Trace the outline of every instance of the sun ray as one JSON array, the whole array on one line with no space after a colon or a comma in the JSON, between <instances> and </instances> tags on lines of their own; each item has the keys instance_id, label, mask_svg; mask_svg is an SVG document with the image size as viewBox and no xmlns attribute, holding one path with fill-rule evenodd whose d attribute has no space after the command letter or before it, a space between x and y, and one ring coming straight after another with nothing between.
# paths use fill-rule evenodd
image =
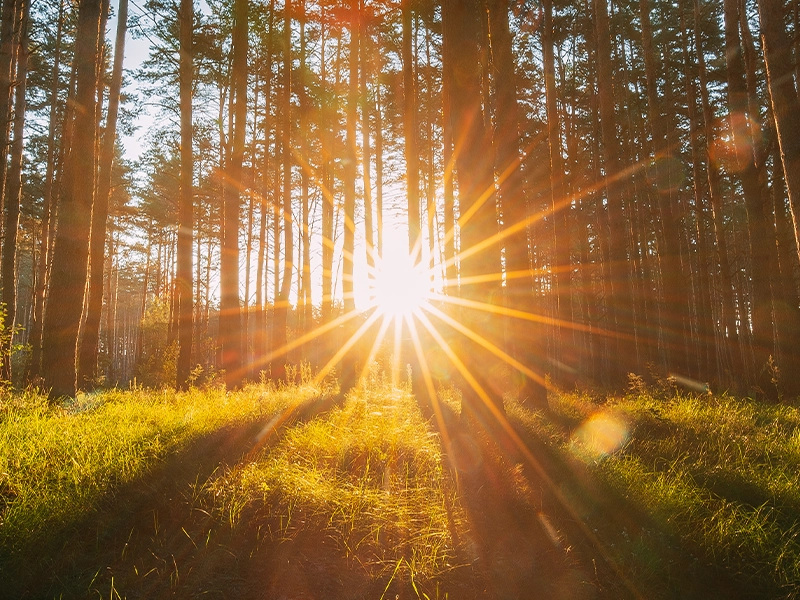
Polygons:
<instances>
[{"instance_id":1,"label":"sun ray","mask_svg":"<svg viewBox=\"0 0 800 600\"><path fill-rule=\"evenodd\" d=\"M605 560L637 598L644 598L623 572L597 536L585 522L582 516L562 490L550 476L522 439L502 412L491 400L488 395L461 360L424 315L418 315L419 320L440 346L454 365L488 408L502 429L522 455L527 462L571 516L579 528L602 554Z\"/></svg>"},{"instance_id":2,"label":"sun ray","mask_svg":"<svg viewBox=\"0 0 800 600\"><path fill-rule=\"evenodd\" d=\"M508 354L485 338L451 317L442 311L431 305L428 305L424 308L433 314L456 330L474 341L493 354L535 381L543 386L548 387L545 379Z\"/></svg>"},{"instance_id":3,"label":"sun ray","mask_svg":"<svg viewBox=\"0 0 800 600\"><path fill-rule=\"evenodd\" d=\"M507 316L544 324L553 325L570 329L632 341L636 338L631 335L573 322L535 314L517 309L510 308L452 296L436 295L437 299L450 304L479 310L502 316Z\"/></svg>"},{"instance_id":4,"label":"sun ray","mask_svg":"<svg viewBox=\"0 0 800 600\"><path fill-rule=\"evenodd\" d=\"M418 313L417 317L425 328L439 345L456 368L490 411L493 415L498 416L501 414L499 409L484 389L459 357L455 353L447 342L436 329L426 316Z\"/></svg>"},{"instance_id":5,"label":"sun ray","mask_svg":"<svg viewBox=\"0 0 800 600\"><path fill-rule=\"evenodd\" d=\"M407 322L412 340L413 345L431 403L438 429L442 437L442 443L447 454L452 456L452 446L437 393L434 386L429 367L425 358L418 332L415 324L413 318L408 318Z\"/></svg>"},{"instance_id":6,"label":"sun ray","mask_svg":"<svg viewBox=\"0 0 800 600\"><path fill-rule=\"evenodd\" d=\"M371 364L378 352L388 329L391 324L391 319L384 316L380 328L367 358L364 362L361 373L358 379L359 385L362 383Z\"/></svg>"},{"instance_id":7,"label":"sun ray","mask_svg":"<svg viewBox=\"0 0 800 600\"><path fill-rule=\"evenodd\" d=\"M447 288L486 283L526 278L536 276L545 276L550 274L572 270L573 266L564 266L542 269L529 269L501 272L464 277L452 281L448 280L443 280L443 287Z\"/></svg>"},{"instance_id":8,"label":"sun ray","mask_svg":"<svg viewBox=\"0 0 800 600\"><path fill-rule=\"evenodd\" d=\"M354 309L325 324L320 326L298 338L256 359L241 370L245 373L254 367L268 364L274 359L285 355L289 352L309 342L358 316L360 313Z\"/></svg>"},{"instance_id":9,"label":"sun ray","mask_svg":"<svg viewBox=\"0 0 800 600\"><path fill-rule=\"evenodd\" d=\"M548 216L566 208L574 202L579 201L604 188L609 183L629 177L646 168L650 161L648 160L636 163L616 174L613 178L600 181L574 194L565 197L554 203L546 209L530 215L526 218L516 222L488 237L481 242L463 250L446 261L445 267L456 264L460 261L500 242L510 236L518 233L530 225ZM460 220L458 224L461 228L495 190L494 185L485 191L468 213ZM513 163L501 176L500 182L511 174L517 165ZM447 241L455 233L454 229L444 236Z\"/></svg>"},{"instance_id":10,"label":"sun ray","mask_svg":"<svg viewBox=\"0 0 800 600\"><path fill-rule=\"evenodd\" d=\"M317 384L322 381L333 368L341 359L358 341L375 321L381 316L376 310L370 316L335 354L317 374L314 379L314 383Z\"/></svg>"},{"instance_id":11,"label":"sun ray","mask_svg":"<svg viewBox=\"0 0 800 600\"><path fill-rule=\"evenodd\" d=\"M396 387L399 383L402 340L402 320L397 317L392 317L395 325L393 350L392 365L392 385Z\"/></svg>"}]
</instances>

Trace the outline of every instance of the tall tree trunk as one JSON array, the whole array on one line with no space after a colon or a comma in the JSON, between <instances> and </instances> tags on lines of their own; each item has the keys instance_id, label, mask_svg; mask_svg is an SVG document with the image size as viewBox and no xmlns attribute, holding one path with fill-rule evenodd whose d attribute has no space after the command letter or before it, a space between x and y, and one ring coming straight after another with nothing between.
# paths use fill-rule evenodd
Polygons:
<instances>
[{"instance_id":1,"label":"tall tree trunk","mask_svg":"<svg viewBox=\"0 0 800 600\"><path fill-rule=\"evenodd\" d=\"M292 282L294 259L293 223L291 200L292 172L291 131L291 105L290 101L292 73L291 46L291 32L292 4L291 0L285 0L284 11L283 49L284 55L284 78L282 92L282 145L283 167L282 211L284 241L284 263L279 294L275 302L273 329L273 345L275 349L285 346L287 338L287 320L289 308L289 298ZM285 375L285 357L281 356L277 359L278 363L273 365L272 374L275 379L282 380Z\"/></svg>"},{"instance_id":2,"label":"tall tree trunk","mask_svg":"<svg viewBox=\"0 0 800 600\"><path fill-rule=\"evenodd\" d=\"M796 244L800 252L800 102L795 84L794 79L791 42L786 31L782 0L759 0L762 39L767 70L767 78L771 104L775 120L782 164L789 197ZM800 38L800 32L794 30L794 38Z\"/></svg>"},{"instance_id":3,"label":"tall tree trunk","mask_svg":"<svg viewBox=\"0 0 800 600\"><path fill-rule=\"evenodd\" d=\"M731 380L743 372L741 345L736 322L736 314L734 302L734 283L730 266L728 248L725 233L720 171L712 154L712 150L715 137L714 126L714 112L709 99L708 82L704 50L700 30L700 21L701 13L700 0L693 0L694 17L693 28L693 35L698 66L699 88L702 109L704 133L707 147L707 172L714 230L721 283L720 288L722 299L722 334L726 351L722 361L728 368Z\"/></svg>"},{"instance_id":4,"label":"tall tree trunk","mask_svg":"<svg viewBox=\"0 0 800 600\"><path fill-rule=\"evenodd\" d=\"M194 224L193 211L193 112L192 107L194 6L192 0L181 0L180 11L180 42L179 77L181 144L180 198L177 249L178 329L179 351L176 374L176 387L183 390L187 387L190 374L193 341L192 252Z\"/></svg>"},{"instance_id":5,"label":"tall tree trunk","mask_svg":"<svg viewBox=\"0 0 800 600\"><path fill-rule=\"evenodd\" d=\"M242 364L242 322L239 292L239 233L240 191L242 187L242 166L245 147L247 100L248 7L248 0L236 0L234 6L233 55L231 88L233 120L231 134L232 146L226 170L227 174L223 189L223 203L224 219L222 235L221 262L220 340L222 352L222 361L227 387L239 386L243 375Z\"/></svg>"},{"instance_id":6,"label":"tall tree trunk","mask_svg":"<svg viewBox=\"0 0 800 600\"><path fill-rule=\"evenodd\" d=\"M697 252L698 256L697 301L699 348L698 356L699 374L700 381L710 381L715 378L715 357L718 353L715 342L713 313L712 308L710 273L713 268L708 247L708 222L704 199L702 168L703 153L700 141L700 127L696 102L698 96L695 73L690 58L689 41L685 10L682 2L678 7L685 88L689 121L693 188L696 218Z\"/></svg>"},{"instance_id":7,"label":"tall tree trunk","mask_svg":"<svg viewBox=\"0 0 800 600\"><path fill-rule=\"evenodd\" d=\"M571 244L568 227L568 218L570 207L566 200L564 181L565 167L562 155L561 136L561 125L558 112L555 76L553 13L552 0L543 0L543 17L542 40L545 83L548 144L550 163L550 187L554 229L554 265L556 289L556 316L562 323L572 320L571 297L570 248ZM556 326L558 361L568 367L573 362L570 357L572 345L569 340L571 336L568 330ZM560 379L562 383L567 383L565 371Z\"/></svg>"},{"instance_id":8,"label":"tall tree trunk","mask_svg":"<svg viewBox=\"0 0 800 600\"><path fill-rule=\"evenodd\" d=\"M116 129L119 106L127 26L128 0L119 0L114 62L110 87L106 124L100 158L97 192L92 211L92 226L91 230L89 288L86 314L82 332L79 356L78 386L89 386L97 377L99 336L103 299L104 254L106 245L106 233L116 135Z\"/></svg>"},{"instance_id":9,"label":"tall tree trunk","mask_svg":"<svg viewBox=\"0 0 800 600\"><path fill-rule=\"evenodd\" d=\"M64 167L63 188L59 210L59 223L54 246L50 293L50 298L58 298L58 302L48 302L45 315L43 337L43 372L51 397L74 396L76 389L76 351L86 283L92 206L94 194L94 179L96 78L101 5L100 0L81 0L79 7L75 51L76 75L75 116L72 124L73 132L72 147Z\"/></svg>"},{"instance_id":10,"label":"tall tree trunk","mask_svg":"<svg viewBox=\"0 0 800 600\"><path fill-rule=\"evenodd\" d=\"M443 15L443 33L452 61L451 99L453 136L456 141L455 158L458 184L460 244L460 274L462 281L472 279L469 284L461 286L461 297L468 303L474 303L490 309L501 301L502 294L496 281L491 281L500 271L500 253L496 238L497 230L496 205L494 201L493 163L485 158L491 155L491 144L482 113L482 91L480 66L481 14L481 2L474 0L462 2L457 5L451 0L446 3ZM468 412L482 411L483 401L489 401L502 410L502 395L487 396L492 390L483 372L486 366L486 353L475 344L467 343L459 354L482 390L461 384L464 410ZM480 335L491 337L485 326L484 311L468 308L460 312L460 322Z\"/></svg>"},{"instance_id":11,"label":"tall tree trunk","mask_svg":"<svg viewBox=\"0 0 800 600\"><path fill-rule=\"evenodd\" d=\"M425 117L426 156L425 175L425 191L428 238L429 268L433 269L435 261L436 235L436 222L437 214L435 198L435 190L436 186L435 175L433 130L433 122L435 118L434 97L433 89L434 85L433 68L431 57L431 27L425 27L425 48L426 60L425 79L427 111ZM429 15L429 19L433 22L433 15Z\"/></svg>"},{"instance_id":12,"label":"tall tree trunk","mask_svg":"<svg viewBox=\"0 0 800 600\"><path fill-rule=\"evenodd\" d=\"M382 97L381 92L382 90L380 76L379 74L376 79L375 90L375 157L376 183L375 208L376 210L375 219L377 234L377 257L383 257L383 239L384 235L383 226L383 187L384 175L383 171L384 165L383 113ZM375 48L379 49L382 47L378 38Z\"/></svg>"},{"instance_id":13,"label":"tall tree trunk","mask_svg":"<svg viewBox=\"0 0 800 600\"><path fill-rule=\"evenodd\" d=\"M649 0L639 0L643 54L645 66L649 129L653 146L653 157L651 181L655 182L654 189L658 202L663 234L659 256L662 267L664 302L661 317L661 333L665 341L668 364L671 370L688 375L688 365L686 361L688 331L686 315L689 311L687 282L681 270L679 235L676 213L678 209L678 185L675 181L671 158L672 153L668 141L668 127L660 107L665 103L659 100L657 86L660 67L657 51L653 50L653 37L650 19L651 8ZM667 106L668 111L675 110L674 106ZM667 77L664 85L671 85Z\"/></svg>"},{"instance_id":14,"label":"tall tree trunk","mask_svg":"<svg viewBox=\"0 0 800 600\"><path fill-rule=\"evenodd\" d=\"M330 90L327 80L326 42L325 33L325 20L323 17L320 46L320 70L321 104L319 115L320 122L321 164L322 225L322 323L328 323L332 317L332 296L334 236L334 208L333 185L332 156L333 150L332 127L326 125L332 122L331 108L332 96L337 90ZM323 4L321 8L324 14L325 9Z\"/></svg>"},{"instance_id":15,"label":"tall tree trunk","mask_svg":"<svg viewBox=\"0 0 800 600\"><path fill-rule=\"evenodd\" d=\"M606 297L611 320L616 326L615 348L612 378L616 384L622 383L629 369L637 363L635 347L632 342L634 334L633 300L625 235L626 220L623 208L624 185L621 179L623 169L620 158L620 150L617 135L608 13L607 0L592 0L597 48L597 82L605 177L605 184L608 201L608 233L604 232L608 241L610 278L610 296Z\"/></svg>"},{"instance_id":16,"label":"tall tree trunk","mask_svg":"<svg viewBox=\"0 0 800 600\"><path fill-rule=\"evenodd\" d=\"M261 216L259 234L259 247L257 261L258 266L256 284L256 311L254 345L254 350L258 356L265 356L267 352L266 319L266 282L268 269L266 264L267 256L267 227L268 217L271 210L268 200L268 183L270 167L269 144L271 116L272 88L272 71L274 44L274 14L275 0L270 0L269 8L267 53L265 70L266 76L264 92L264 153L262 173L263 179L260 206ZM256 365L258 372L265 366L259 361Z\"/></svg>"},{"instance_id":17,"label":"tall tree trunk","mask_svg":"<svg viewBox=\"0 0 800 600\"><path fill-rule=\"evenodd\" d=\"M301 52L299 73L300 119L301 152L303 159L301 174L302 224L301 233L302 261L301 284L302 296L299 303L299 316L302 320L302 332L310 331L313 326L313 314L311 272L310 223L309 190L310 180L310 160L308 114L310 109L308 99L306 64L307 58L307 38L305 29L306 11L305 0L301 0L301 20L300 24L301 46Z\"/></svg>"},{"instance_id":18,"label":"tall tree trunk","mask_svg":"<svg viewBox=\"0 0 800 600\"><path fill-rule=\"evenodd\" d=\"M417 137L417 122L416 113L417 107L415 77L412 48L412 23L411 0L401 0L402 33L401 50L403 81L403 133L405 140L406 184L407 206L409 234L409 253L415 261L419 260L421 227L420 219L419 176L419 157Z\"/></svg>"},{"instance_id":19,"label":"tall tree trunk","mask_svg":"<svg viewBox=\"0 0 800 600\"><path fill-rule=\"evenodd\" d=\"M42 217L42 233L37 271L30 341L32 349L27 378L31 380L39 375L41 364L41 350L42 322L47 284L48 267L51 256L50 250L51 242L51 224L54 220L53 204L57 148L56 137L58 118L61 51L64 21L64 0L60 0L50 97L46 171L44 186Z\"/></svg>"},{"instance_id":20,"label":"tall tree trunk","mask_svg":"<svg viewBox=\"0 0 800 600\"><path fill-rule=\"evenodd\" d=\"M12 99L11 94L14 76L14 65L16 54L16 28L22 0L5 0L2 5L2 11L0 15L0 214L2 214L4 207L6 179L10 129L9 128L9 116Z\"/></svg>"},{"instance_id":21,"label":"tall tree trunk","mask_svg":"<svg viewBox=\"0 0 800 600\"><path fill-rule=\"evenodd\" d=\"M773 165L771 192L771 208L774 215L776 244L778 256L777 264L780 280L776 288L775 309L775 325L777 332L781 357L781 382L788 393L795 395L800 389L800 350L797 346L797 341L800 337L800 302L794 277L794 271L797 261L797 253L794 247L794 238L791 234L791 221L787 214L783 171L779 166L781 161L779 146L772 144Z\"/></svg>"},{"instance_id":22,"label":"tall tree trunk","mask_svg":"<svg viewBox=\"0 0 800 600\"><path fill-rule=\"evenodd\" d=\"M774 387L770 382L770 376L765 369L773 347L772 332L772 312L769 276L769 266L767 242L767 231L762 192L757 167L754 160L754 141L750 130L748 97L739 31L739 3L735 0L724 0L725 47L728 87L727 102L734 149L734 167L743 190L747 210L751 260L753 345L755 362L756 382L765 393L774 394Z\"/></svg>"},{"instance_id":23,"label":"tall tree trunk","mask_svg":"<svg viewBox=\"0 0 800 600\"><path fill-rule=\"evenodd\" d=\"M516 232L505 239L506 272L514 275L507 279L506 303L510 308L525 312L532 312L531 283L530 276L519 276L530 271L528 240L529 229L526 224L528 210L520 161L519 113L517 104L516 77L508 17L508 0L490 0L488 4L489 14L489 31L491 42L491 61L496 91L495 96L496 110L493 140L496 165L495 169L499 183L499 198L503 208L504 224L506 228L515 228ZM545 347L543 328L529 321L515 321L506 324L509 337L509 351L521 362L536 371L543 372ZM520 396L528 401L540 406L546 403L546 390L540 383L526 376L521 376ZM554 218L562 219L564 212L556 212ZM549 54L552 60L552 43ZM490 228L483 235L490 235ZM548 23L545 15L545 28Z\"/></svg>"},{"instance_id":24,"label":"tall tree trunk","mask_svg":"<svg viewBox=\"0 0 800 600\"><path fill-rule=\"evenodd\" d=\"M447 283L446 291L451 294L457 285L457 268L455 254L455 209L454 170L453 135L451 82L453 78L452 67L453 58L447 36L443 36L442 45L442 128L443 150L443 206L444 216L443 220L445 236L444 242L445 275ZM443 20L447 2L442 5Z\"/></svg>"},{"instance_id":25,"label":"tall tree trunk","mask_svg":"<svg viewBox=\"0 0 800 600\"><path fill-rule=\"evenodd\" d=\"M359 25L360 17L358 0L351 0L349 4L350 18L349 73L346 113L346 125L345 152L343 172L344 196L344 232L342 285L345 313L356 311L354 293L354 242L355 234L356 176L357 146L356 135L359 81ZM342 360L340 386L342 392L346 392L356 384L356 359L355 354L352 349ZM351 327L344 327L344 335L347 339L353 332Z\"/></svg>"},{"instance_id":26,"label":"tall tree trunk","mask_svg":"<svg viewBox=\"0 0 800 600\"><path fill-rule=\"evenodd\" d=\"M374 236L371 175L370 108L368 85L370 74L367 41L367 37L363 25L360 34L360 61L361 71L360 90L361 102L362 162L365 240L366 250L366 257L370 278L372 275L375 262ZM360 0L360 9L362 16L362 23L365 23L365 0Z\"/></svg>"},{"instance_id":27,"label":"tall tree trunk","mask_svg":"<svg viewBox=\"0 0 800 600\"><path fill-rule=\"evenodd\" d=\"M16 289L17 277L16 250L20 216L20 206L22 186L22 168L26 103L27 71L29 53L29 26L30 0L21 0L23 4L19 30L19 36L13 129L14 138L11 150L11 161L6 188L5 214L5 235L3 241L2 270L3 282L2 300L5 311L4 322L7 332L0 349L2 366L1 378L7 381L11 381L11 353L14 326L17 319L17 300Z\"/></svg>"}]
</instances>

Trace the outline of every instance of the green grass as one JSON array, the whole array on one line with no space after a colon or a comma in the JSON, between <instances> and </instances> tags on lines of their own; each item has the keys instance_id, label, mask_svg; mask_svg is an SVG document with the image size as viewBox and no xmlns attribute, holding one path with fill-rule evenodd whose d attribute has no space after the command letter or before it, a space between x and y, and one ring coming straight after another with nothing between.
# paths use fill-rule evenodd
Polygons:
<instances>
[{"instance_id":1,"label":"green grass","mask_svg":"<svg viewBox=\"0 0 800 600\"><path fill-rule=\"evenodd\" d=\"M589 471L656 524L657 529L716 567L720 567L757 592L758 597L797 597L800 583L800 408L769 404L726 396L693 396L656 390L648 391L639 387L623 397L595 398L578 393L552 395L550 405L559 427L543 419L542 415L516 405L509 409L512 417L528 434L543 438L577 468ZM618 548L617 555L624 562L637 561ZM641 565L629 564L629 569L642 569Z\"/></svg>"},{"instance_id":2,"label":"green grass","mask_svg":"<svg viewBox=\"0 0 800 600\"><path fill-rule=\"evenodd\" d=\"M64 406L49 405L46 398L33 392L5 396L0 407L0 549L0 570L10 569L13 594L130 596L168 594L191 598L197 593L258 595L267 581L276 581L283 593L302 593L303 587L284 573L288 552L294 566L311 557L317 592L325 596L330 581L339 581L338 593L389 598L402 588L416 593L416 597L447 597L439 589L459 569L455 539L468 527L441 454L438 437L430 432L411 394L376 383L350 395L345 403L324 414L307 414L307 422L288 422L279 434L264 438L265 444L242 456L254 434L240 435L231 453L214 451L215 439L230 443L229 431L253 422L253 432L272 421L272 415L320 393L315 388L251 386L231 394L215 389L182 393L138 389L92 393Z\"/></svg>"},{"instance_id":3,"label":"green grass","mask_svg":"<svg viewBox=\"0 0 800 600\"><path fill-rule=\"evenodd\" d=\"M47 567L74 593L167 594L190 598L199 590L257 596L260 592L302 595L306 585L320 597L454 597L480 593L480 574L469 562L469 543L474 531L441 453L440 443L406 390L392 389L377 379L328 412L288 425L265 445L240 458L252 435L232 438L227 433L270 422L272 415L320 393L316 388L251 386L233 394L214 389L181 393L136 389L84 395L68 405L54 406L32 391L0 398L0 558L18 555L32 560L25 586ZM706 570L682 571L695 558L722 578L731 576L760 598L798 597L800 571L800 408L719 396L692 396L637 387L625 396L600 398L578 393L551 394L551 418L509 400L506 408L511 420L560 481L561 495L573 503L630 579L650 597L705 597L687 592L688 577L702 578ZM37 549L69 548L74 538L87 557L38 560ZM177 479L164 498L155 474ZM127 507L127 492L143 491L144 504ZM240 445L214 453L215 440L233 440ZM605 506L593 512L585 496L594 493ZM585 486L587 472L600 486ZM114 521L127 508L127 520ZM60 587L51 583L45 596Z\"/></svg>"},{"instance_id":4,"label":"green grass","mask_svg":"<svg viewBox=\"0 0 800 600\"><path fill-rule=\"evenodd\" d=\"M259 419L316 392L310 388L277 390L260 386L250 386L241 392L230 394L217 390L176 393L172 391L116 390L79 396L77 400L65 405L50 405L44 396L34 392L5 396L0 401L0 516L0 548L20 550L56 529L77 521L90 513L104 496L120 486L141 477L166 457L184 447L192 441L221 428Z\"/></svg>"},{"instance_id":5,"label":"green grass","mask_svg":"<svg viewBox=\"0 0 800 600\"><path fill-rule=\"evenodd\" d=\"M213 483L209 491L220 500L215 506L234 527L269 530L271 541L292 541L310 534L315 540L330 539L352 567L362 570L372 582L406 581L420 590L454 567L455 551L452 533L463 526L465 518L455 496L455 489L444 470L438 437L430 432L410 394L385 387L375 387L353 393L345 404L323 419L316 419L289 430L277 446L258 455L253 462L239 465Z\"/></svg>"}]
</instances>

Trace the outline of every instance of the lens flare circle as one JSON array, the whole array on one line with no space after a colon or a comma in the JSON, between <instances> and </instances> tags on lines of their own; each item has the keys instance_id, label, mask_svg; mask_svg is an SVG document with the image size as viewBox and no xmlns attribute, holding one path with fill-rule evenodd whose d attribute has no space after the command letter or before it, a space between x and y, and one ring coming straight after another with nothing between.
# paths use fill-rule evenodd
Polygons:
<instances>
[{"instance_id":1,"label":"lens flare circle","mask_svg":"<svg viewBox=\"0 0 800 600\"><path fill-rule=\"evenodd\" d=\"M371 287L371 293L372 301L379 312L389 317L402 317L409 316L423 304L431 294L431 280L429 272L422 264L415 265L410 257L401 253L393 253L383 257L376 266L374 278Z\"/></svg>"}]
</instances>

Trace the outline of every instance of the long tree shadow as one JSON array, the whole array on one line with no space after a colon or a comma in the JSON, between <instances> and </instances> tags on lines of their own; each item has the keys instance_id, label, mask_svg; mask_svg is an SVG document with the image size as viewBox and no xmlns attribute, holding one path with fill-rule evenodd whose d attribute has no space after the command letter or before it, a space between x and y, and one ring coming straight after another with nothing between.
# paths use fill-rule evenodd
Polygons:
<instances>
[{"instance_id":1,"label":"long tree shadow","mask_svg":"<svg viewBox=\"0 0 800 600\"><path fill-rule=\"evenodd\" d=\"M91 596L114 597L122 590L127 597L195 596L213 580L213 587L225 598L239 579L240 565L257 547L258 535L243 534L221 524L217 516L211 514L201 496L205 483L219 471L242 460L251 452L276 442L289 425L308 420L329 410L334 405L334 398L326 395L310 399L275 415L266 422L254 422L227 427L193 441L176 453L170 455L143 477L115 488L90 515L59 530L48 532L47 538L13 556L0 549L0 572L5 573L0 598L83 598Z\"/></svg>"},{"instance_id":2,"label":"long tree shadow","mask_svg":"<svg viewBox=\"0 0 800 600\"><path fill-rule=\"evenodd\" d=\"M517 437L536 458L536 466L522 459L514 445L499 427L490 424L489 428L503 455L520 461L521 470L527 485L541 489L544 509L579 552L586 555L603 575L599 579L616 582L620 592L614 592L610 597L641 597L695 599L722 597L730 599L768 597L740 581L720 567L702 560L702 549L688 546L631 499L623 496L598 480L574 457L553 447L512 419L511 424ZM566 427L555 415L547 414L553 427Z\"/></svg>"},{"instance_id":3,"label":"long tree shadow","mask_svg":"<svg viewBox=\"0 0 800 600\"><path fill-rule=\"evenodd\" d=\"M446 459L458 484L459 495L469 520L469 539L462 544L464 559L473 566L482 597L499 599L526 598L570 599L621 598L629 597L606 573L600 573L593 559L577 549L574 541L567 538L560 526L560 517L554 514L543 490L533 482L527 480L520 464L503 456L503 441L498 442L497 432L472 418L464 418L442 403L443 420L449 442Z\"/></svg>"}]
</instances>

